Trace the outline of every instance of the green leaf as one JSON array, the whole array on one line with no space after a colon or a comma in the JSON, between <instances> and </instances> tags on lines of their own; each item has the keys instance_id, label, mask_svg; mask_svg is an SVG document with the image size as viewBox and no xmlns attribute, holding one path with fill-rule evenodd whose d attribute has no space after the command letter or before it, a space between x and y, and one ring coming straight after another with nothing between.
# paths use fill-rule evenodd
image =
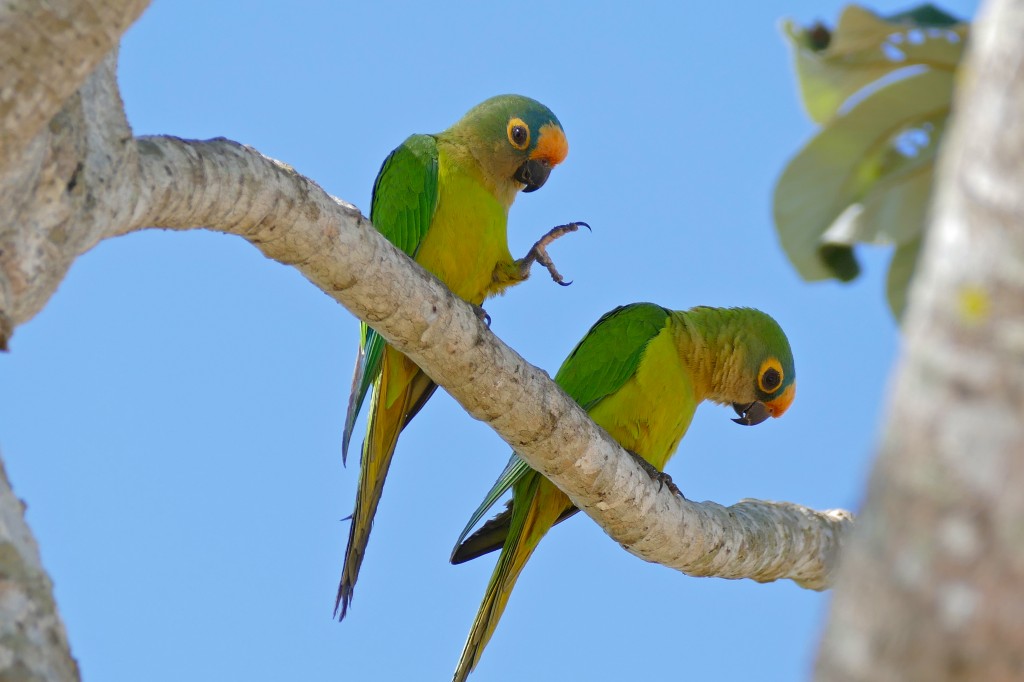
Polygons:
<instances>
[{"instance_id":1,"label":"green leaf","mask_svg":"<svg viewBox=\"0 0 1024 682\"><path fill-rule=\"evenodd\" d=\"M856 276L858 269L849 246L859 242L902 243L914 238L921 231L921 213L901 202L914 202L926 207L932 166L945 121L948 116L954 81L952 72L925 70L884 85L835 118L813 138L786 167L775 188L774 217L782 247L804 279L814 280L832 277L847 280Z\"/></svg>"},{"instance_id":2,"label":"green leaf","mask_svg":"<svg viewBox=\"0 0 1024 682\"><path fill-rule=\"evenodd\" d=\"M924 4L910 10L883 17L886 21L897 23L908 23L923 27L950 27L962 23L960 19L931 4Z\"/></svg>"},{"instance_id":3,"label":"green leaf","mask_svg":"<svg viewBox=\"0 0 1024 682\"><path fill-rule=\"evenodd\" d=\"M908 162L884 175L869 189L861 203L862 210L858 216L854 234L857 242L881 244L903 244L917 238L926 222L934 176L934 161L937 151L939 136L933 133L932 142L913 162Z\"/></svg>"},{"instance_id":4,"label":"green leaf","mask_svg":"<svg viewBox=\"0 0 1024 682\"><path fill-rule=\"evenodd\" d=\"M785 21L782 29L792 49L803 103L812 119L823 125L818 134L789 162L775 188L774 219L782 246L802 277L808 280L834 278L848 282L861 271L853 250L857 244L892 244L897 247L889 269L887 295L894 315L901 316L927 220L936 156L949 114L955 73L963 54L970 25L930 4L886 16L853 5L845 7L834 31L819 23L806 28Z\"/></svg>"},{"instance_id":5,"label":"green leaf","mask_svg":"<svg viewBox=\"0 0 1024 682\"><path fill-rule=\"evenodd\" d=\"M916 266L922 240L921 236L898 247L895 251L891 261L887 278L887 299L893 315L897 320L901 320L906 304L908 288L913 276Z\"/></svg>"},{"instance_id":6,"label":"green leaf","mask_svg":"<svg viewBox=\"0 0 1024 682\"><path fill-rule=\"evenodd\" d=\"M863 89L900 69L912 66L925 66L934 70L953 71L961 59L969 25L929 5L924 5L910 11L887 17L881 17L861 7L850 5L844 9L834 32L819 23L804 29L791 20L783 21L782 30L793 51L803 104L812 120L822 124L836 115L845 102Z\"/></svg>"}]
</instances>

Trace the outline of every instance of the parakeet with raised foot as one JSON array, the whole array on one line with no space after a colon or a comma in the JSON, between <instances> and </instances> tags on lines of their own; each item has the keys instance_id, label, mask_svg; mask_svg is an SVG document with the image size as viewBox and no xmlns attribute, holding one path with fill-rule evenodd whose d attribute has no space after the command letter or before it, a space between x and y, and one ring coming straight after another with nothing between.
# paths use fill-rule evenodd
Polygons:
<instances>
[{"instance_id":1,"label":"parakeet with raised foot","mask_svg":"<svg viewBox=\"0 0 1024 682\"><path fill-rule=\"evenodd\" d=\"M527 278L533 262L544 264L557 283L565 284L545 249L556 238L587 224L580 222L561 225L547 232L521 260L512 258L507 241L507 214L519 191L533 192L545 184L552 169L564 160L569 148L560 122L548 108L533 99L517 95L502 95L483 101L443 133L411 135L386 158L374 184L370 216L372 223L392 243L445 283L455 294L479 308L485 299ZM345 461L356 418L366 397L370 395L368 423L361 454L358 487L335 609L340 620L346 615L399 434L432 395L437 386L419 367L384 341L373 329L363 322L342 445Z\"/></svg>"}]
</instances>

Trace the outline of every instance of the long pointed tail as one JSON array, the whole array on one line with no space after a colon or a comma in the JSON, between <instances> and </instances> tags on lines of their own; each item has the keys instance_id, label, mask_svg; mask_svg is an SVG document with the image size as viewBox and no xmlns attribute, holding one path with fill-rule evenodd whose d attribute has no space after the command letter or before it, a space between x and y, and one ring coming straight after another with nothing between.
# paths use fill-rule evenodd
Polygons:
<instances>
[{"instance_id":1,"label":"long pointed tail","mask_svg":"<svg viewBox=\"0 0 1024 682\"><path fill-rule=\"evenodd\" d=\"M334 613L340 620L344 619L352 599L354 588L365 553L375 515L400 432L433 391L436 385L409 359L389 347L385 351L380 378L373 391L366 437L363 445L355 506L351 519L343 569L337 594Z\"/></svg>"},{"instance_id":2,"label":"long pointed tail","mask_svg":"<svg viewBox=\"0 0 1024 682\"><path fill-rule=\"evenodd\" d=\"M500 557L486 589L484 598L472 626L453 677L453 682L464 682L469 674L476 666L497 625L520 573L541 539L552 526L564 508L572 505L567 497L539 474L533 471L515 487L511 521Z\"/></svg>"}]
</instances>

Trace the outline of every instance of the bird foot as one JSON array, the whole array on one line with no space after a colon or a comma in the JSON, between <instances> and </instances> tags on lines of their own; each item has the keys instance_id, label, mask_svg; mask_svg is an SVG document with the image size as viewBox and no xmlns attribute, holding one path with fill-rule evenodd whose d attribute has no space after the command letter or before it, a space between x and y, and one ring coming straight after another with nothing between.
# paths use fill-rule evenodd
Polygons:
<instances>
[{"instance_id":1,"label":"bird foot","mask_svg":"<svg viewBox=\"0 0 1024 682\"><path fill-rule=\"evenodd\" d=\"M470 304L472 307L477 317L489 328L491 324L491 317L482 306L474 304Z\"/></svg>"},{"instance_id":2,"label":"bird foot","mask_svg":"<svg viewBox=\"0 0 1024 682\"><path fill-rule=\"evenodd\" d=\"M633 451L627 450L637 463L647 472L651 479L659 483L659 493L666 485L672 493L684 499L686 499L680 490L673 481L670 475L659 470L642 457Z\"/></svg>"},{"instance_id":3,"label":"bird foot","mask_svg":"<svg viewBox=\"0 0 1024 682\"><path fill-rule=\"evenodd\" d=\"M578 221L554 227L550 230L534 244L525 257L517 261L521 278L526 279L534 262L538 263L546 268L555 282L560 285L565 286L571 285L572 281L566 282L555 266L547 252L546 247L565 234L577 231L581 226L593 231L586 222Z\"/></svg>"}]
</instances>

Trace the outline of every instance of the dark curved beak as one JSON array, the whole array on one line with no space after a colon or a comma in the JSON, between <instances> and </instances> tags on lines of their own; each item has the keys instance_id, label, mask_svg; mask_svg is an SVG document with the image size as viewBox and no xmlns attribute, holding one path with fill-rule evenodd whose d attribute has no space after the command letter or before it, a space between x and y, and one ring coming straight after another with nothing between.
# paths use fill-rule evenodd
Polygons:
<instances>
[{"instance_id":1,"label":"dark curved beak","mask_svg":"<svg viewBox=\"0 0 1024 682\"><path fill-rule=\"evenodd\" d=\"M731 420L742 425L756 425L762 423L771 416L771 413L765 404L758 401L746 404L733 403L733 407L739 418Z\"/></svg>"},{"instance_id":2,"label":"dark curved beak","mask_svg":"<svg viewBox=\"0 0 1024 682\"><path fill-rule=\"evenodd\" d=\"M542 187L547 180L551 171L551 166L547 161L540 159L527 159L516 171L513 176L514 180L525 185L523 192L532 192Z\"/></svg>"}]
</instances>

